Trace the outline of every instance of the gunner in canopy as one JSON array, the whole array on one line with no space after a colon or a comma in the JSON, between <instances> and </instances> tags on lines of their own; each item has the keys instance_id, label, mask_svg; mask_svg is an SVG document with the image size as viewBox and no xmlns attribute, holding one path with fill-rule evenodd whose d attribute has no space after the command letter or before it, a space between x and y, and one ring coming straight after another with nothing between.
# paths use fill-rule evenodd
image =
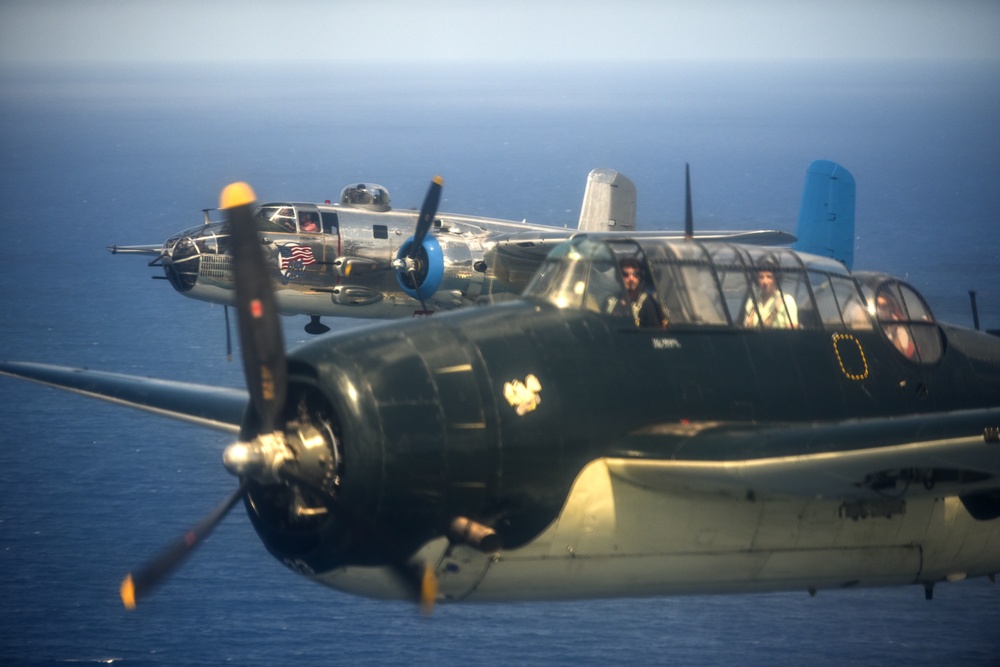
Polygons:
<instances>
[{"instance_id":1,"label":"gunner in canopy","mask_svg":"<svg viewBox=\"0 0 1000 667\"><path fill-rule=\"evenodd\" d=\"M667 327L667 320L652 290L645 279L640 262L635 257L627 257L621 260L620 264L629 301L630 311L637 327Z\"/></svg>"}]
</instances>

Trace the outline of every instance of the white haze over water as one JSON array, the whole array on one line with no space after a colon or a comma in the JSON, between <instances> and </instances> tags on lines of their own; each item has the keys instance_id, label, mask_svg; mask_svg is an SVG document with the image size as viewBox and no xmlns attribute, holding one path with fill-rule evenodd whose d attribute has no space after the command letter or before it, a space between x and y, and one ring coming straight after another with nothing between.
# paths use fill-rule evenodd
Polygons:
<instances>
[{"instance_id":1,"label":"white haze over water","mask_svg":"<svg viewBox=\"0 0 1000 667\"><path fill-rule=\"evenodd\" d=\"M297 0L247 3L236 0L182 0L166 3L149 0L94 0L84 3L67 0L8 0L0 5L0 61L25 64L219 63L256 65L283 63L368 66L389 63L516 63L524 65L591 62L616 63L738 59L764 61L811 59L869 60L880 59L994 59L1000 57L1000 3L978 0L843 0L839 2L767 0L708 0L696 3L679 0L630 0L613 5L598 1L512 0L501 3L474 3L450 0L416 4L399 0L370 0L362 4L340 0Z\"/></svg>"}]
</instances>

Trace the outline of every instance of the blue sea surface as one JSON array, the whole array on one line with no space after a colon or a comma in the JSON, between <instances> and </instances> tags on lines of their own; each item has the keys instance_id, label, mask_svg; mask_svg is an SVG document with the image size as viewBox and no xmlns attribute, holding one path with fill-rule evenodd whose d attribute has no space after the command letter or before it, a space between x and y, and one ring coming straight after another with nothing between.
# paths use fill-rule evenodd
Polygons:
<instances>
[{"instance_id":1,"label":"blue sea surface","mask_svg":"<svg viewBox=\"0 0 1000 667\"><path fill-rule=\"evenodd\" d=\"M615 167L636 182L640 229L681 228L684 164L690 162L697 227L794 230L805 169L814 158L834 159L851 170L858 182L857 267L902 275L924 294L938 318L971 326L968 290L976 289L983 326L1000 329L1000 64L993 62L804 63L565 66L536 69L376 67L334 71L315 69L0 69L0 358L49 362L242 388L240 362L226 362L223 309L180 297L139 257L109 255L106 245L155 243L201 221L200 208L216 206L220 188L235 179L251 182L260 199L323 201L357 180L387 186L397 208L418 207L432 175L444 176L443 210L575 227L588 171ZM983 579L938 585L930 603L919 586L874 590L512 604L440 605L430 620L408 605L360 599L321 587L291 573L268 555L241 511L234 511L177 575L135 612L124 611L116 595L120 578L218 504L236 485L219 463L226 435L0 377L0 664L87 662L134 664L508 664L985 665L1000 665L1000 589ZM289 347L305 340L302 318L288 318L284 329Z\"/></svg>"}]
</instances>

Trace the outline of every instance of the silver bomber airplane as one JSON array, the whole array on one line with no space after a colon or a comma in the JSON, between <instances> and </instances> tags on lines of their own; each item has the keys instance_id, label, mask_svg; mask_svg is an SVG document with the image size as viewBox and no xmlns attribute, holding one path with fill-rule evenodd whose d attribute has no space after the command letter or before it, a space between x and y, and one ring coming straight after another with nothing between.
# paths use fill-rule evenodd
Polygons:
<instances>
[{"instance_id":1,"label":"silver bomber airplane","mask_svg":"<svg viewBox=\"0 0 1000 667\"><path fill-rule=\"evenodd\" d=\"M231 496L193 530L121 584L122 599L129 608L154 589L239 501L272 556L311 580L358 595L420 601L426 610L437 601L498 601L828 589L917 584L929 599L936 583L996 574L1000 563L1000 337L938 322L917 290L891 275L852 271L833 259L791 249L692 239L674 241L618 235L579 235L553 248L520 297L508 303L377 325L318 338L286 355L252 192L244 183L223 190L247 392L41 364L2 361L0 372L229 432L238 438L223 453L223 464L240 482ZM441 184L433 183L419 217L433 220ZM657 317L642 321L643 304L656 304Z\"/></svg>"},{"instance_id":2,"label":"silver bomber airplane","mask_svg":"<svg viewBox=\"0 0 1000 667\"><path fill-rule=\"evenodd\" d=\"M316 334L329 331L319 317L394 318L511 300L519 294L547 254L557 244L577 233L627 233L644 238L677 239L684 233L655 232L635 233L636 188L627 177L611 169L596 169L589 174L578 225L572 229L448 213L436 214L429 227L420 227L416 210L393 210L387 188L366 182L345 187L338 203L312 204L281 201L262 204L253 213L280 314L311 316L305 331ZM223 222L212 222L210 209L206 209L204 224L173 235L161 245L109 246L111 253L153 255L150 266L161 266L167 280L179 293L192 298L229 306L235 303L232 258ZM780 231L723 232L699 231L699 239L723 238L756 244L790 244L796 237ZM832 182L825 173L812 187L828 194ZM815 211L817 225L825 225L829 210Z\"/></svg>"}]
</instances>

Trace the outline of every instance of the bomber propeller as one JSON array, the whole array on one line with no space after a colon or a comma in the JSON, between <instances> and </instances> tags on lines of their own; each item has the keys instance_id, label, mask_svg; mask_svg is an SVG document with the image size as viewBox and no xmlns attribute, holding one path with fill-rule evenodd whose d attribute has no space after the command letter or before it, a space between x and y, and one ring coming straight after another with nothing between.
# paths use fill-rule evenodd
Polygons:
<instances>
[{"instance_id":1,"label":"bomber propeller","mask_svg":"<svg viewBox=\"0 0 1000 667\"><path fill-rule=\"evenodd\" d=\"M437 212L443 186L443 179L435 175L424 199L414 236L404 243L392 264L397 273L397 278L401 287L411 296L421 301L422 307L426 310L424 301L436 291L443 275L443 264L440 247L434 239L428 235Z\"/></svg>"},{"instance_id":2,"label":"bomber propeller","mask_svg":"<svg viewBox=\"0 0 1000 667\"><path fill-rule=\"evenodd\" d=\"M130 609L174 571L193 550L204 540L251 487L254 482L295 486L308 491L339 518L368 539L383 553L391 568L414 595L425 612L432 610L437 594L436 576L430 566L415 567L393 537L369 522L363 521L334 497L327 483L336 464L336 454L315 444L323 441L322 427L309 423L309 415L300 415L294 424L287 417L286 403L289 399L287 362L280 322L253 219L254 193L246 183L234 183L222 191L220 208L227 210L232 243L239 333L244 372L252 408L250 417L244 420L238 441L227 448L223 456L224 467L242 480L237 490L200 522L141 569L129 574L122 583L120 592L123 603ZM429 230L440 197L441 181L436 177L422 209L414 245L416 249Z\"/></svg>"}]
</instances>

